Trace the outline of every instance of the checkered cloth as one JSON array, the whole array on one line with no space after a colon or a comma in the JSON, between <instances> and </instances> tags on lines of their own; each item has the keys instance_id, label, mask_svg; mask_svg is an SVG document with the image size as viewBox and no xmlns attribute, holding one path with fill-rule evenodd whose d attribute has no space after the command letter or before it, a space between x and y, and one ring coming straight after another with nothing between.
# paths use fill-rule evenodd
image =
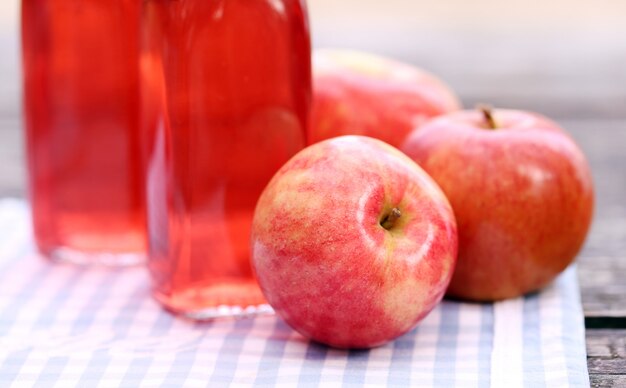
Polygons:
<instances>
[{"instance_id":1,"label":"checkered cloth","mask_svg":"<svg viewBox=\"0 0 626 388\"><path fill-rule=\"evenodd\" d=\"M150 297L148 276L143 268L111 269L53 265L37 256L30 232L28 206L22 201L4 200L0 202L0 387L36 386L41 387L131 387L314 386L331 387L335 386L504 387L589 387L586 365L583 320L574 267L570 268L549 288L538 294L494 304L470 304L444 301L416 329L387 345L368 351L348 351L331 349L306 340L274 316L200 323L177 319L165 312Z\"/></svg>"}]
</instances>

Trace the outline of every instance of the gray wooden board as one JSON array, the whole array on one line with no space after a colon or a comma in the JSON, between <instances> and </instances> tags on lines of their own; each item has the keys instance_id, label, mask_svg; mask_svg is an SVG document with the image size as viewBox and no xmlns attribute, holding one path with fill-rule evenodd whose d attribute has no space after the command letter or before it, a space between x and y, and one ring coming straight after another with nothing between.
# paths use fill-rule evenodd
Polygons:
<instances>
[{"instance_id":1,"label":"gray wooden board","mask_svg":"<svg viewBox=\"0 0 626 388\"><path fill-rule=\"evenodd\" d=\"M626 330L588 329L586 334L587 336L587 344L588 362L591 384L594 387L626 387Z\"/></svg>"}]
</instances>

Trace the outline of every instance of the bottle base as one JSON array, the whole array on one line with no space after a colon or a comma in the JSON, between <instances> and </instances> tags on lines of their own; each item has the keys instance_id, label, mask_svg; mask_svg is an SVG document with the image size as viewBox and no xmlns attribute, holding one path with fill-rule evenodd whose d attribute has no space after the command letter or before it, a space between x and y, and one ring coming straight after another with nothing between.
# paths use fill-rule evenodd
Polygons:
<instances>
[{"instance_id":1,"label":"bottle base","mask_svg":"<svg viewBox=\"0 0 626 388\"><path fill-rule=\"evenodd\" d=\"M168 310L179 316L196 321L207 321L224 318L250 318L265 315L273 315L274 311L270 305L265 304L254 306L248 306L244 307L240 306L230 306L224 305L202 309L201 310L184 312Z\"/></svg>"},{"instance_id":2,"label":"bottle base","mask_svg":"<svg viewBox=\"0 0 626 388\"><path fill-rule=\"evenodd\" d=\"M59 247L47 251L41 252L53 262L85 266L98 266L121 267L134 266L146 263L146 254L143 252L104 252L100 251L90 252L82 251L66 247Z\"/></svg>"},{"instance_id":3,"label":"bottle base","mask_svg":"<svg viewBox=\"0 0 626 388\"><path fill-rule=\"evenodd\" d=\"M248 281L216 283L203 287L191 287L172 293L162 293L157 290L153 291L153 296L168 311L176 315L196 321L204 321L225 318L243 318L274 314L274 310L264 299L255 281L249 279Z\"/></svg>"}]
</instances>

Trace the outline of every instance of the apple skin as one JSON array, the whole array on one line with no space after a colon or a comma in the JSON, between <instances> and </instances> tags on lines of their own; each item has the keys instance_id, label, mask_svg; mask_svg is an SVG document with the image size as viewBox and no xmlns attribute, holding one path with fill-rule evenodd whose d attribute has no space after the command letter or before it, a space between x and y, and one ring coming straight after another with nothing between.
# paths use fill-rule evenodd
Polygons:
<instances>
[{"instance_id":1,"label":"apple skin","mask_svg":"<svg viewBox=\"0 0 626 388\"><path fill-rule=\"evenodd\" d=\"M496 110L492 114L499 128L489 129L484 116L478 111L463 111L436 118L415 131L401 149L425 169L441 187L451 202L457 220L459 233L459 253L457 266L447 294L453 297L478 301L492 301L515 297L540 289L549 283L572 262L582 246L592 219L594 195L591 173L584 155L572 139L555 123L540 115L514 110Z\"/></svg>"},{"instance_id":2,"label":"apple skin","mask_svg":"<svg viewBox=\"0 0 626 388\"><path fill-rule=\"evenodd\" d=\"M460 104L458 99L448 86L431 74L407 64L371 54L355 51L333 49L323 49L314 51L313 60L313 100L308 145L322 140L343 135L364 135L382 140L395 147L399 147L411 131L433 117L460 109Z\"/></svg>"},{"instance_id":3,"label":"apple skin","mask_svg":"<svg viewBox=\"0 0 626 388\"><path fill-rule=\"evenodd\" d=\"M360 136L344 136L317 143L299 152L277 172L260 197L254 215L251 237L252 265L261 288L270 305L293 328L308 338L337 348L368 348L383 344L412 329L442 299L453 272L457 250L456 224L449 202L433 180L418 166L398 150L378 140ZM381 226L381 221L396 206L402 214L388 230Z\"/></svg>"}]
</instances>

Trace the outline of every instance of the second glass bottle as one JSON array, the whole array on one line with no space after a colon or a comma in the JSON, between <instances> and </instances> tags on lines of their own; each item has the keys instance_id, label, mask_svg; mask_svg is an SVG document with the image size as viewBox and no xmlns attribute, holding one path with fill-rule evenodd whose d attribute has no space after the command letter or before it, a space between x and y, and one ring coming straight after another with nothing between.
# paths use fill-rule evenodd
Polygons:
<instances>
[{"instance_id":1,"label":"second glass bottle","mask_svg":"<svg viewBox=\"0 0 626 388\"><path fill-rule=\"evenodd\" d=\"M150 144L147 180L148 195L147 200L149 267L153 280L155 297L169 310L195 318L211 318L262 312L266 306L249 264L249 235L253 211L260 193L280 166L305 145L308 112L311 96L311 77L310 40L305 3L300 0L149 0L144 3L142 68L143 122Z\"/></svg>"}]
</instances>

